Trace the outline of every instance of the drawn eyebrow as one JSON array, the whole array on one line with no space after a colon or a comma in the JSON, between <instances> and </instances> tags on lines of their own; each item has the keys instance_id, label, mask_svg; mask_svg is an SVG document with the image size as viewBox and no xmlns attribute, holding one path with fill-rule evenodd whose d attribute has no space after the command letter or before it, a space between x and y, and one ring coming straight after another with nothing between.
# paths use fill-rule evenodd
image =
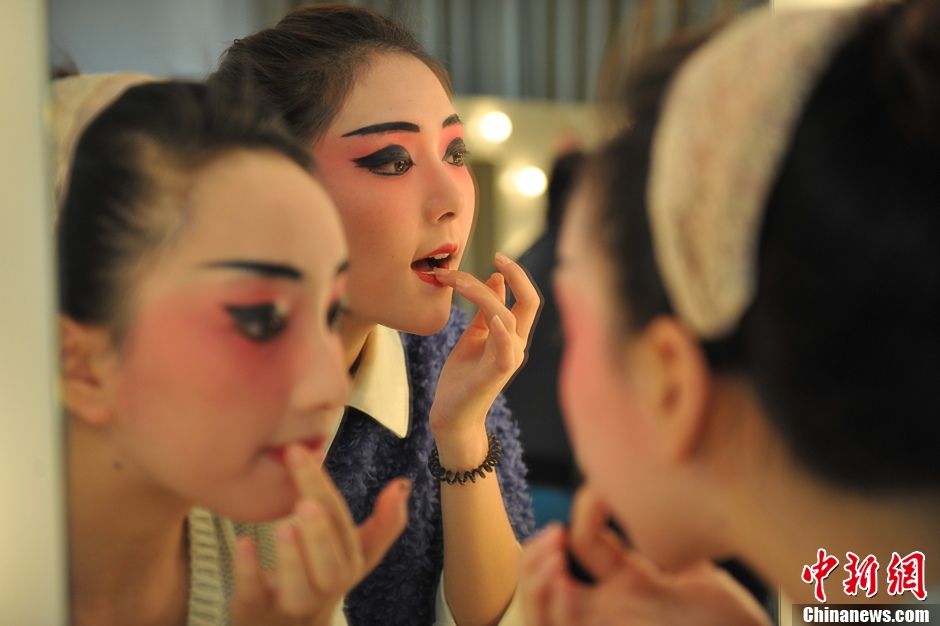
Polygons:
<instances>
[{"instance_id":1,"label":"drawn eyebrow","mask_svg":"<svg viewBox=\"0 0 940 626\"><path fill-rule=\"evenodd\" d=\"M272 263L260 261L238 260L227 260L207 263L206 267L214 269L233 269L246 271L273 278L284 278L292 280L299 281L303 279L303 273L299 270L289 265Z\"/></svg>"},{"instance_id":2,"label":"drawn eyebrow","mask_svg":"<svg viewBox=\"0 0 940 626\"><path fill-rule=\"evenodd\" d=\"M359 135L378 134L387 132L400 131L417 133L421 131L418 125L408 122L398 121L396 122L389 122L366 126L346 133L341 137L347 137Z\"/></svg>"},{"instance_id":3,"label":"drawn eyebrow","mask_svg":"<svg viewBox=\"0 0 940 626\"><path fill-rule=\"evenodd\" d=\"M419 125L413 123L401 121L395 121L376 124L363 127L343 134L342 137L346 137L371 134L379 134L387 132L408 132L419 133L421 129ZM462 122L456 113L443 120L442 129Z\"/></svg>"}]
</instances>

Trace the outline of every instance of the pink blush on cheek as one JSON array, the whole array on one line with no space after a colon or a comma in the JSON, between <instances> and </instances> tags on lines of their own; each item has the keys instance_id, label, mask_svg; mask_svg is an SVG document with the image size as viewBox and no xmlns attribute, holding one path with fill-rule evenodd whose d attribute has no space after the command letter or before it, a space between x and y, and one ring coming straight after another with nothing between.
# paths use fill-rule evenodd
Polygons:
<instances>
[{"instance_id":1,"label":"pink blush on cheek","mask_svg":"<svg viewBox=\"0 0 940 626\"><path fill-rule=\"evenodd\" d=\"M558 286L556 292L563 326L564 350L560 371L559 386L564 419L574 449L586 456L597 446L603 447L606 428L605 420L619 413L618 406L622 400L612 373L613 364L609 362L608 338L604 336L602 318L590 303L589 295L568 285Z\"/></svg>"},{"instance_id":2,"label":"pink blush on cheek","mask_svg":"<svg viewBox=\"0 0 940 626\"><path fill-rule=\"evenodd\" d=\"M138 405L147 398L162 404L188 403L202 411L221 411L254 407L260 411L282 411L289 387L289 355L285 341L268 344L253 343L238 333L220 301L185 294L164 297L141 310L127 339L122 370L125 384L121 389L129 395L125 399L129 406Z\"/></svg>"},{"instance_id":3,"label":"pink blush on cheek","mask_svg":"<svg viewBox=\"0 0 940 626\"><path fill-rule=\"evenodd\" d=\"M352 220L368 219L376 209L398 201L395 196L403 194L400 185L389 185L399 179L379 177L365 168L358 167L352 160L366 155L387 145L388 141L378 142L371 138L333 138L324 140L313 150L321 173L320 180L333 200L342 218L347 237L355 238L357 228L351 231Z\"/></svg>"}]
</instances>

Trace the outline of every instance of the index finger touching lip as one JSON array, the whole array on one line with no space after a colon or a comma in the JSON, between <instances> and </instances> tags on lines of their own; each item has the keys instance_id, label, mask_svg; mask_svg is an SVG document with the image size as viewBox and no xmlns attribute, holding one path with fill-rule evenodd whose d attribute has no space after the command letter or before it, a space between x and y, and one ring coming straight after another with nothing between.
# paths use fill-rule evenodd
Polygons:
<instances>
[{"instance_id":1,"label":"index finger touching lip","mask_svg":"<svg viewBox=\"0 0 940 626\"><path fill-rule=\"evenodd\" d=\"M345 500L326 472L325 468L300 445L291 445L288 450L288 459L290 472L301 498L301 506L306 499L315 503L338 531L345 554L350 555L355 551L354 522Z\"/></svg>"},{"instance_id":2,"label":"index finger touching lip","mask_svg":"<svg viewBox=\"0 0 940 626\"><path fill-rule=\"evenodd\" d=\"M451 281L458 293L476 306L486 321L498 316L503 322L507 330L513 334L517 334L517 320L510 310L506 307L504 290L501 285L496 285L491 276L486 283L468 273L457 271L447 275L446 280Z\"/></svg>"},{"instance_id":3,"label":"index finger touching lip","mask_svg":"<svg viewBox=\"0 0 940 626\"><path fill-rule=\"evenodd\" d=\"M292 444L286 447L285 457L288 469L301 495L305 497L317 498L327 493L328 489L322 467L323 455L312 451L300 444Z\"/></svg>"}]
</instances>

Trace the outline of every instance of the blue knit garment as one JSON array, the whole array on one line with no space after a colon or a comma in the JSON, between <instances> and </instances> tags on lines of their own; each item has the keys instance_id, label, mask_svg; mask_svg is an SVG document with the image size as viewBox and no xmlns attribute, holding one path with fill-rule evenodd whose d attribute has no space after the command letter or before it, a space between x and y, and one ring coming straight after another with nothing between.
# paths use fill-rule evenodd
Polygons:
<instances>
[{"instance_id":1,"label":"blue knit garment","mask_svg":"<svg viewBox=\"0 0 940 626\"><path fill-rule=\"evenodd\" d=\"M358 410L348 408L326 459L326 467L348 503L355 521L360 524L371 514L377 495L391 479L402 476L412 479L408 526L377 568L346 596L345 610L350 626L420 626L433 624L435 599L443 565L443 536L440 500L440 483L430 475L426 462L435 445L429 426L429 414L441 369L447 357L467 325L466 315L454 306L448 324L437 334L426 337L402 333L411 392L409 435L402 439ZM502 457L496 471L508 515L517 538L522 541L534 531L532 503L527 491L518 429L501 394L486 417L487 430L496 434L502 442ZM450 488L474 488L472 484Z\"/></svg>"}]
</instances>

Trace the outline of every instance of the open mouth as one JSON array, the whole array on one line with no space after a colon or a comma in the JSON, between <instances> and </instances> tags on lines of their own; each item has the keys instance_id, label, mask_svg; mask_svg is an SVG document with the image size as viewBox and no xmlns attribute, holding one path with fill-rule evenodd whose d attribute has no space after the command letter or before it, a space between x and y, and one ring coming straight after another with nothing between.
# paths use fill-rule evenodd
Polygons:
<instances>
[{"instance_id":1,"label":"open mouth","mask_svg":"<svg viewBox=\"0 0 940 626\"><path fill-rule=\"evenodd\" d=\"M411 264L413 270L420 273L433 275L434 268L440 268L449 269L450 262L452 255L448 253L440 253L416 261Z\"/></svg>"},{"instance_id":2,"label":"open mouth","mask_svg":"<svg viewBox=\"0 0 940 626\"><path fill-rule=\"evenodd\" d=\"M451 269L457 249L456 244L446 244L410 264L412 269L417 274L418 278L432 285L443 287L444 285L438 281L434 274L434 270L438 268Z\"/></svg>"}]
</instances>

